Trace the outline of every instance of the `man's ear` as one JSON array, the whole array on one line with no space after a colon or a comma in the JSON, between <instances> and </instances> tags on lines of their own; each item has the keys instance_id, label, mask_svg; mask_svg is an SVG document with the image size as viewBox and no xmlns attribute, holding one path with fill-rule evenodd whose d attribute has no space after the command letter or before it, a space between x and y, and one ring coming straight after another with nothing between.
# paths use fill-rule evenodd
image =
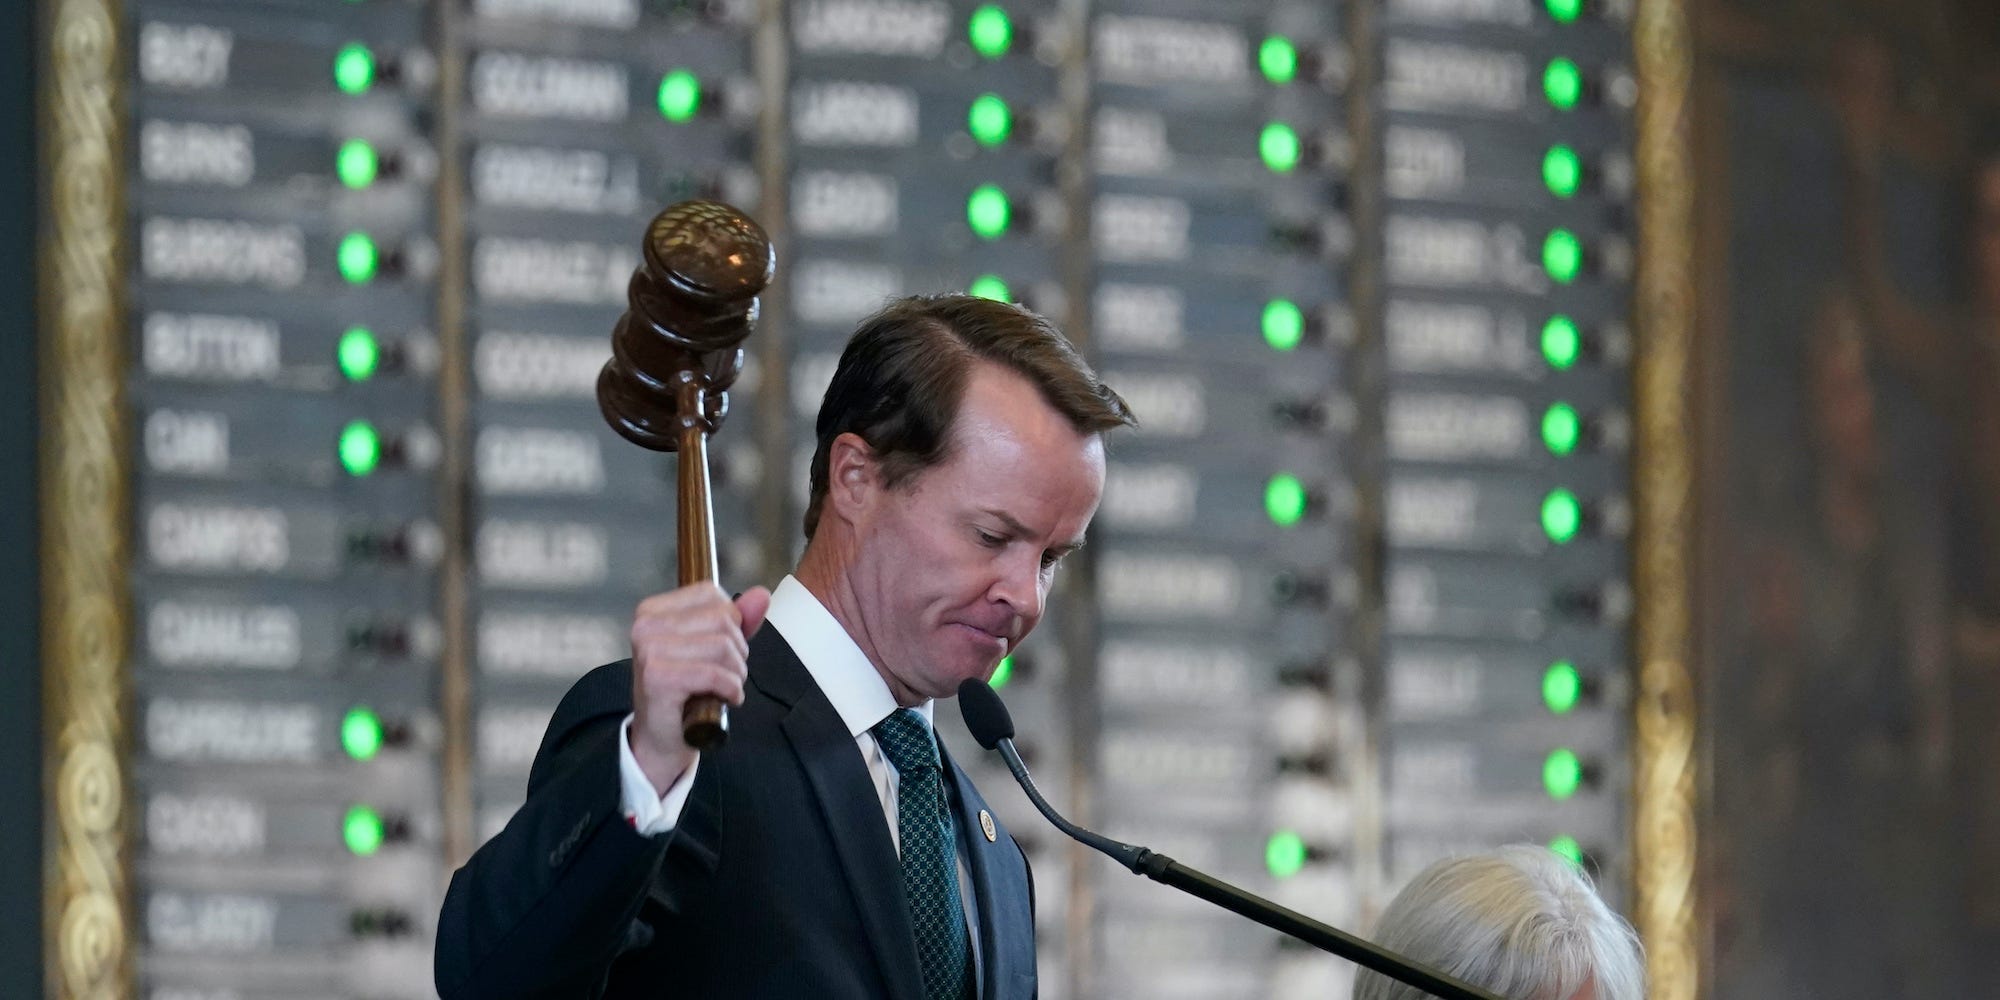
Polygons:
<instances>
[{"instance_id":1,"label":"man's ear","mask_svg":"<svg viewBox=\"0 0 2000 1000\"><path fill-rule=\"evenodd\" d=\"M879 459L874 449L856 433L848 432L839 435L831 443L828 456L828 480L827 505L839 518L851 521L871 504L879 488Z\"/></svg>"}]
</instances>

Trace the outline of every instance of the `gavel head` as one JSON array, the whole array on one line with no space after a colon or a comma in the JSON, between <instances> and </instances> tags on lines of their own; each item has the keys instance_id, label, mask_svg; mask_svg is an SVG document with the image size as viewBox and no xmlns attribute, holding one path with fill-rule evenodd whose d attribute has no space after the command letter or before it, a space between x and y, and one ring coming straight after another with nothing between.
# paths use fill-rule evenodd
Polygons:
<instances>
[{"instance_id":1,"label":"gavel head","mask_svg":"<svg viewBox=\"0 0 2000 1000\"><path fill-rule=\"evenodd\" d=\"M681 430L690 424L712 433L727 414L727 391L743 369L743 344L759 316L757 295L772 279L775 258L768 236L746 214L719 202L696 200L672 205L654 218L646 230L642 261L628 285L628 308L613 331L613 357L601 371L597 385L598 404L605 418L623 438L657 451L675 451ZM699 405L682 405L696 398Z\"/></svg>"}]
</instances>

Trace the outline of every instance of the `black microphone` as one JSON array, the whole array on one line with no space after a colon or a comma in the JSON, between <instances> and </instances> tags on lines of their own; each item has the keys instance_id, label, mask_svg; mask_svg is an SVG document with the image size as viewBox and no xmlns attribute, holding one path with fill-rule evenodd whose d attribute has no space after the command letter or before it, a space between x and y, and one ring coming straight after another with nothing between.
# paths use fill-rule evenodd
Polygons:
<instances>
[{"instance_id":1,"label":"black microphone","mask_svg":"<svg viewBox=\"0 0 2000 1000\"><path fill-rule=\"evenodd\" d=\"M1027 796L1040 813L1066 835L1109 856L1134 872L1140 872L1143 858L1150 853L1144 848L1112 840L1073 824L1053 809L1036 787L1013 742L1015 730L1006 706L989 685L977 679L968 679L960 685L958 696L961 712L969 732L983 748L998 751Z\"/></svg>"},{"instance_id":2,"label":"black microphone","mask_svg":"<svg viewBox=\"0 0 2000 1000\"><path fill-rule=\"evenodd\" d=\"M1113 858L1132 871L1176 888L1326 951L1447 1000L1503 1000L1493 994L1179 863L1142 846L1121 843L1075 825L1055 811L1038 790L1013 743L1014 727L1005 704L986 682L970 678L959 685L958 700L967 729L982 747L999 752L1030 801L1053 825L1072 838Z\"/></svg>"}]
</instances>

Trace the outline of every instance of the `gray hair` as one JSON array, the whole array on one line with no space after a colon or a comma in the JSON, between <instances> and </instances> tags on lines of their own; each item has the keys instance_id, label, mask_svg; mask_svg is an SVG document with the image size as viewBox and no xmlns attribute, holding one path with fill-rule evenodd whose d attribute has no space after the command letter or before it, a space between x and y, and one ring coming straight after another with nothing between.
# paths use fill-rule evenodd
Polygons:
<instances>
[{"instance_id":1,"label":"gray hair","mask_svg":"<svg viewBox=\"0 0 2000 1000\"><path fill-rule=\"evenodd\" d=\"M1410 880L1385 909L1374 940L1386 947L1511 1000L1568 1000L1589 983L1596 1000L1643 1000L1645 988L1640 941L1630 925L1603 902L1587 876L1569 861L1540 846L1523 844L1433 863ZM1353 1000L1422 1000L1430 994L1364 969L1357 972Z\"/></svg>"}]
</instances>

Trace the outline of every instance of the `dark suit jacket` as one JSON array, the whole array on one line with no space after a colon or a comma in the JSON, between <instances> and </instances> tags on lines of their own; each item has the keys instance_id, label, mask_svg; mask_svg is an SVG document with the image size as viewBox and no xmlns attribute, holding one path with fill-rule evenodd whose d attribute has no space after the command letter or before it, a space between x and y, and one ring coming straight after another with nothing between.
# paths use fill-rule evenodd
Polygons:
<instances>
[{"instance_id":1,"label":"dark suit jacket","mask_svg":"<svg viewBox=\"0 0 2000 1000\"><path fill-rule=\"evenodd\" d=\"M523 998L830 998L922 1000L921 975L897 857L876 793L854 738L783 637L765 627L752 640L745 703L732 710L730 739L722 749L705 753L676 829L657 838L636 834L621 813L617 744L620 722L631 709L630 660L599 667L579 681L559 704L533 764L526 804L452 879L438 927L434 976L443 1000ZM1025 857L1004 827L988 842L979 819L986 803L948 755L945 761L978 916L982 998L1028 1000L1036 993L1032 884Z\"/></svg>"}]
</instances>

